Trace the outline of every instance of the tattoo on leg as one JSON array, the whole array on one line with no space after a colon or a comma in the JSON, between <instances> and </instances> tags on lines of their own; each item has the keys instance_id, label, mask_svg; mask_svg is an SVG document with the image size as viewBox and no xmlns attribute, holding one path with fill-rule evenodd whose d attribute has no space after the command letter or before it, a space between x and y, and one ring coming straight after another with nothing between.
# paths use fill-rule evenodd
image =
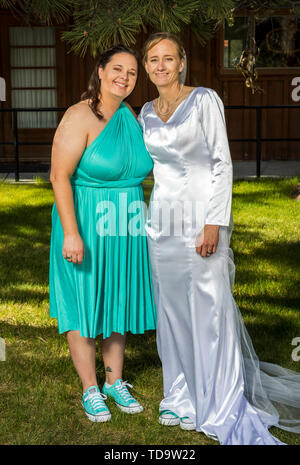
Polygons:
<instances>
[{"instance_id":1,"label":"tattoo on leg","mask_svg":"<svg viewBox=\"0 0 300 465\"><path fill-rule=\"evenodd\" d=\"M112 369L108 366L107 366L105 371L108 372L112 372Z\"/></svg>"}]
</instances>

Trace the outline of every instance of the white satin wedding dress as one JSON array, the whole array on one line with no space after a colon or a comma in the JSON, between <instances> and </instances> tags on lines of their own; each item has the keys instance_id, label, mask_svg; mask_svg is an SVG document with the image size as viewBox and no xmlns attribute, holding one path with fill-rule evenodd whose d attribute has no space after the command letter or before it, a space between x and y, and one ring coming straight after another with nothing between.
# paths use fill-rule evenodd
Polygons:
<instances>
[{"instance_id":1,"label":"white satin wedding dress","mask_svg":"<svg viewBox=\"0 0 300 465\"><path fill-rule=\"evenodd\" d=\"M160 404L160 410L168 409L180 416L189 416L196 425L196 430L224 444L248 445L265 444L283 444L267 430L273 424L285 430L300 433L300 374L271 363L259 362L237 306L232 296L235 269L230 241L233 225L231 210L232 182L232 165L227 136L223 103L214 90L198 86L180 105L165 124L154 111L153 102L147 102L140 112L139 121L143 129L145 144L154 162L153 172L155 183L150 200L146 225L150 255L154 295L157 311L157 348L162 363L164 396ZM195 242L201 243L204 224L220 225L217 252L206 259L195 252Z\"/></svg>"}]
</instances>

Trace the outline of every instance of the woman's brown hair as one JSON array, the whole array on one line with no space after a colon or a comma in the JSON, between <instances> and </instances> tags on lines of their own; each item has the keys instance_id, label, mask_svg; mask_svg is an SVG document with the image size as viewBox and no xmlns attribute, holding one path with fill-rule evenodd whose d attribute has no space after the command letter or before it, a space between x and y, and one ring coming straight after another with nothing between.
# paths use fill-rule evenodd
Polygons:
<instances>
[{"instance_id":1,"label":"woman's brown hair","mask_svg":"<svg viewBox=\"0 0 300 465\"><path fill-rule=\"evenodd\" d=\"M99 67L105 68L105 67L111 60L113 56L118 53L126 53L130 54L136 58L137 63L139 68L139 58L138 53L134 50L128 47L121 45L116 45L102 52L97 61L94 69L89 80L88 88L81 96L80 100L84 100L89 99L89 105L91 109L98 119L103 119L103 114L99 111L98 106L101 101L101 81L99 77L98 72Z\"/></svg>"}]
</instances>

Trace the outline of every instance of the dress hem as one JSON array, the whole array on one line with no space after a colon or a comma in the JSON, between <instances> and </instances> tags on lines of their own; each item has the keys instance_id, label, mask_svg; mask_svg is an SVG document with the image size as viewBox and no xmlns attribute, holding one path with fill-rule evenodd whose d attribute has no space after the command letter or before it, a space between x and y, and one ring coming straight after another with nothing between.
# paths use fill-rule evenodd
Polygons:
<instances>
[{"instance_id":1,"label":"dress hem","mask_svg":"<svg viewBox=\"0 0 300 465\"><path fill-rule=\"evenodd\" d=\"M114 332L118 333L122 335L129 332L135 335L140 334L144 334L146 330L147 331L156 330L156 326L152 327L152 326L148 327L143 329L145 330L141 331L137 331L129 329L124 330L116 329L112 329L110 333L103 338L105 339L111 336L112 332ZM97 334L93 336L82 334L80 328L75 328L69 327L66 329L57 330L60 335L69 331L80 331L80 336L94 339L104 333L102 332L104 331L97 332ZM50 314L50 318L53 318L57 320L57 317L51 316Z\"/></svg>"}]
</instances>

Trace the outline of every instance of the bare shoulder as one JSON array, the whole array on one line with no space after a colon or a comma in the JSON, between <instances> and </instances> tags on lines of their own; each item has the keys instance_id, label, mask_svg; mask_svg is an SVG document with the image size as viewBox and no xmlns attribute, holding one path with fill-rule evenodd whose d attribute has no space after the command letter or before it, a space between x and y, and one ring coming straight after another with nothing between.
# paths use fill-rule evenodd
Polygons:
<instances>
[{"instance_id":1,"label":"bare shoulder","mask_svg":"<svg viewBox=\"0 0 300 465\"><path fill-rule=\"evenodd\" d=\"M131 112L135 117L137 120L137 115L136 114L130 105L130 103L129 105L126 101L122 102L128 107Z\"/></svg>"},{"instance_id":2,"label":"bare shoulder","mask_svg":"<svg viewBox=\"0 0 300 465\"><path fill-rule=\"evenodd\" d=\"M83 133L87 132L88 125L87 123L90 116L91 111L87 103L83 102L79 102L69 107L64 114L58 126L56 133L56 139L60 135L67 133L79 133L77 132Z\"/></svg>"},{"instance_id":3,"label":"bare shoulder","mask_svg":"<svg viewBox=\"0 0 300 465\"><path fill-rule=\"evenodd\" d=\"M191 93L195 88L196 90L196 87L186 86L185 85L183 90L187 93L185 94L187 94Z\"/></svg>"},{"instance_id":4,"label":"bare shoulder","mask_svg":"<svg viewBox=\"0 0 300 465\"><path fill-rule=\"evenodd\" d=\"M85 118L91 115L91 110L86 99L83 101L79 101L79 102L75 104L70 106L66 111L64 115L63 119L67 120L71 120L74 122L81 120L81 124L83 122L82 118Z\"/></svg>"}]
</instances>

